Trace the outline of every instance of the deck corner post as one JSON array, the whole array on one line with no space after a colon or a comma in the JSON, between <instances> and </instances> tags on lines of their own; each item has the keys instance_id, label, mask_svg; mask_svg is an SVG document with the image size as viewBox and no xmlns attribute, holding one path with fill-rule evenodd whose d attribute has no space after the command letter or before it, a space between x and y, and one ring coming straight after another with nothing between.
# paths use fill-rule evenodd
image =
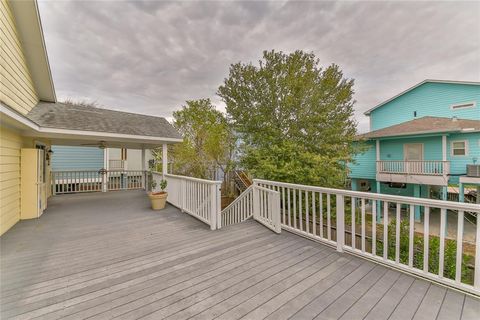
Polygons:
<instances>
[{"instance_id":1,"label":"deck corner post","mask_svg":"<svg viewBox=\"0 0 480 320\"><path fill-rule=\"evenodd\" d=\"M210 226L211 230L215 230L216 228L217 214L217 185L215 184L211 184L210 188L210 199L211 203L210 208L211 208L210 213Z\"/></svg>"},{"instance_id":2,"label":"deck corner post","mask_svg":"<svg viewBox=\"0 0 480 320\"><path fill-rule=\"evenodd\" d=\"M259 191L257 187L258 185L258 183L254 178L252 187L253 195L253 216L254 220L257 220L259 216L260 207Z\"/></svg>"},{"instance_id":3,"label":"deck corner post","mask_svg":"<svg viewBox=\"0 0 480 320\"><path fill-rule=\"evenodd\" d=\"M344 196L337 193L336 198L336 225L337 247L337 251L339 252L343 252L343 248L345 239L345 220L344 213L345 215L344 208Z\"/></svg>"}]
</instances>

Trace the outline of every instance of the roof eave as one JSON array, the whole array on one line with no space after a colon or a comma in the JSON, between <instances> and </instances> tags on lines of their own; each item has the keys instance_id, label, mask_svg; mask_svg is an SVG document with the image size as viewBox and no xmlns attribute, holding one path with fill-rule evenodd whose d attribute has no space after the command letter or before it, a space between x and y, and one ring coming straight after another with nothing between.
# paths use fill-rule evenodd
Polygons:
<instances>
[{"instance_id":1,"label":"roof eave","mask_svg":"<svg viewBox=\"0 0 480 320\"><path fill-rule=\"evenodd\" d=\"M51 70L47 53L38 5L36 0L27 0L23 1L10 1L9 4L15 17L16 26L24 52L23 52L29 68L34 86L41 101L53 102L57 101Z\"/></svg>"}]
</instances>

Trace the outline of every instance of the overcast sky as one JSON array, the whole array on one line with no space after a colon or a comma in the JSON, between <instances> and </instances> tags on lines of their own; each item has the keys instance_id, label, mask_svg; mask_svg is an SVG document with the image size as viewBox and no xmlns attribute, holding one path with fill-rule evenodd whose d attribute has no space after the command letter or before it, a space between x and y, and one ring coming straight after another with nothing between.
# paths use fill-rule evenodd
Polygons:
<instances>
[{"instance_id":1,"label":"overcast sky","mask_svg":"<svg viewBox=\"0 0 480 320\"><path fill-rule=\"evenodd\" d=\"M480 2L317 2L233 2L221 1L197 2L158 2L79 1L73 2L41 1L39 7L58 100L67 99L94 101L105 107L126 111L171 117L173 111L179 109L186 99L211 98L220 110L225 109L215 92L226 76L230 64L238 62L257 62L263 50L275 49L289 52L299 49L314 52L324 66L335 63L341 67L346 77L355 79L356 116L360 131L368 130L368 119L362 113L380 102L427 78L457 80L480 81Z\"/></svg>"}]
</instances>

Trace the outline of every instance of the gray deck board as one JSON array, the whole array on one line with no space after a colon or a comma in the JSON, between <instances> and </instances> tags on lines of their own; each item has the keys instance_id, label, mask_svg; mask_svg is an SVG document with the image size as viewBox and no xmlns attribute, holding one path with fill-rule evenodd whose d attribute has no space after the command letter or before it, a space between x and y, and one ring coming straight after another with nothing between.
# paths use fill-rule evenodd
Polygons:
<instances>
[{"instance_id":1,"label":"gray deck board","mask_svg":"<svg viewBox=\"0 0 480 320\"><path fill-rule=\"evenodd\" d=\"M480 311L480 300L401 273L351 255L338 253L334 249L286 232L276 235L253 220L211 232L206 225L170 206L160 212L151 211L146 195L140 191L129 191L58 196L49 201L49 207L40 219L20 222L1 237L1 290L0 313L1 319L111 319L164 319L329 319L436 319L478 319Z\"/></svg>"}]
</instances>

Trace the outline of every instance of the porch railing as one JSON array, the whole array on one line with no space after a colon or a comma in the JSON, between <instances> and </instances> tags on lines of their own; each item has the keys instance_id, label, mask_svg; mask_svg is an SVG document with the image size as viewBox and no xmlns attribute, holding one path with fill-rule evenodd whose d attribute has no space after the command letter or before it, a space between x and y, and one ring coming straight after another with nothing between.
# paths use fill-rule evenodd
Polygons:
<instances>
[{"instance_id":1,"label":"porch railing","mask_svg":"<svg viewBox=\"0 0 480 320\"><path fill-rule=\"evenodd\" d=\"M51 171L51 177L52 193L57 194L110 191L140 189L144 189L145 185L145 171L125 170L105 170L70 171Z\"/></svg>"},{"instance_id":2,"label":"porch railing","mask_svg":"<svg viewBox=\"0 0 480 320\"><path fill-rule=\"evenodd\" d=\"M403 174L422 175L436 175L440 176L449 174L450 165L449 161L432 160L420 161L398 161L394 160L388 161L380 160L382 161L377 161L377 173Z\"/></svg>"},{"instance_id":3,"label":"porch railing","mask_svg":"<svg viewBox=\"0 0 480 320\"><path fill-rule=\"evenodd\" d=\"M200 179L189 177L169 174L163 175L157 172L152 172L152 178L159 184L161 179L165 178L167 182L168 202L205 223L209 225L212 230L217 229L217 225L221 224L220 220L221 200L220 188L222 181L215 181Z\"/></svg>"},{"instance_id":4,"label":"porch railing","mask_svg":"<svg viewBox=\"0 0 480 320\"><path fill-rule=\"evenodd\" d=\"M120 160L110 159L109 162L109 170L122 170L126 169L126 164L127 164L126 160Z\"/></svg>"},{"instance_id":5,"label":"porch railing","mask_svg":"<svg viewBox=\"0 0 480 320\"><path fill-rule=\"evenodd\" d=\"M244 192L225 208L221 212L221 223L220 227L222 227L242 222L252 217L253 215L253 187L251 184Z\"/></svg>"},{"instance_id":6,"label":"porch railing","mask_svg":"<svg viewBox=\"0 0 480 320\"><path fill-rule=\"evenodd\" d=\"M255 180L258 185L276 191L280 194L280 212L283 229L335 247L339 251L346 251L385 264L480 296L480 224L477 219L474 243L466 243L464 239L464 214L468 212L478 216L480 212L480 205L454 202L342 190L261 180ZM445 235L447 216L454 216L457 222L457 230L455 239L446 239ZM430 217L433 212L440 215L440 232L433 236L430 231ZM418 230L415 226L415 211L421 211L423 216L423 226Z\"/></svg>"}]
</instances>

